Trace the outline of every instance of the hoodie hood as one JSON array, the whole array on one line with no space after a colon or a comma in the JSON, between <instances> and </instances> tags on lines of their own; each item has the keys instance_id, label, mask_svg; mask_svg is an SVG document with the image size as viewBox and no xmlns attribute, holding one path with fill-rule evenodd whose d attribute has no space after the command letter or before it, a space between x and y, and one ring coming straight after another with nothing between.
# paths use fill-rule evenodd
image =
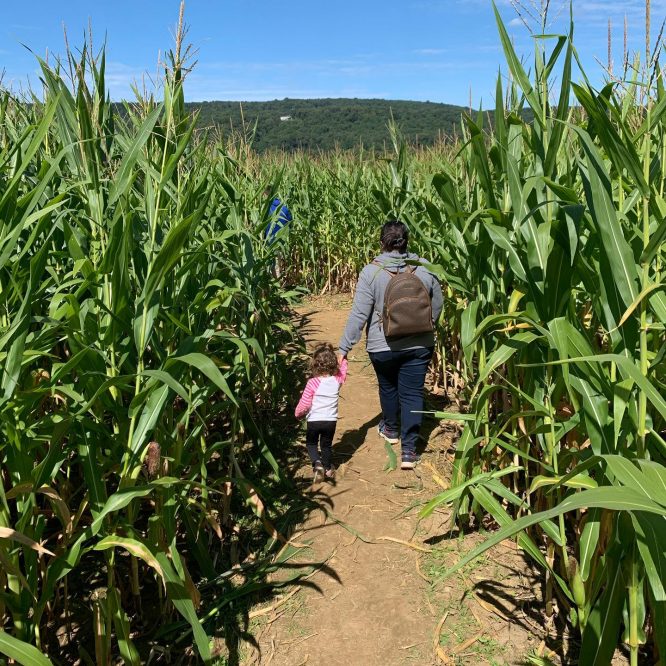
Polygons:
<instances>
[{"instance_id":1,"label":"hoodie hood","mask_svg":"<svg viewBox=\"0 0 666 666\"><path fill-rule=\"evenodd\" d=\"M391 272L396 272L400 269L406 267L406 260L415 261L420 261L420 257L414 253L401 253L395 250L390 252L385 252L377 256L373 261L382 265L383 268Z\"/></svg>"}]
</instances>

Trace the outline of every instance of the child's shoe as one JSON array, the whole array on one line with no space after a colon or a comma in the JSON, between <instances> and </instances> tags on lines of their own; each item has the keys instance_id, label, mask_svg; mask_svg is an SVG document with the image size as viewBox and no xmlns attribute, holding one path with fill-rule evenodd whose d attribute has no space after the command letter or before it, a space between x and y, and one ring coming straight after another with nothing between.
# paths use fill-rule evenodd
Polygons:
<instances>
[{"instance_id":1,"label":"child's shoe","mask_svg":"<svg viewBox=\"0 0 666 666\"><path fill-rule=\"evenodd\" d=\"M325 477L327 480L331 480L331 481L335 479L336 471L335 467L331 466L330 468L325 470Z\"/></svg>"},{"instance_id":2,"label":"child's shoe","mask_svg":"<svg viewBox=\"0 0 666 666\"><path fill-rule=\"evenodd\" d=\"M316 461L313 465L313 482L317 483L316 482L324 478L325 474L325 470L321 461Z\"/></svg>"},{"instance_id":3,"label":"child's shoe","mask_svg":"<svg viewBox=\"0 0 666 666\"><path fill-rule=\"evenodd\" d=\"M382 420L378 425L378 434L390 444L395 444L399 442L399 433L392 430L386 428L384 421Z\"/></svg>"}]
</instances>

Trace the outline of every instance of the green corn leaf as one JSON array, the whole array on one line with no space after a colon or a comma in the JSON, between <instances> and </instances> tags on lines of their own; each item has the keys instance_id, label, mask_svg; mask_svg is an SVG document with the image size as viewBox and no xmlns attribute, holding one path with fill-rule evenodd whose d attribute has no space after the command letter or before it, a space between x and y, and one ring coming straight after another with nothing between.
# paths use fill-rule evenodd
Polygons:
<instances>
[{"instance_id":1,"label":"green corn leaf","mask_svg":"<svg viewBox=\"0 0 666 666\"><path fill-rule=\"evenodd\" d=\"M580 662L594 666L610 666L618 640L626 590L626 583L622 570L621 559L616 552L615 557L609 557L605 572L605 583L604 592L591 610L582 639L582 644L579 658Z\"/></svg>"},{"instance_id":2,"label":"green corn leaf","mask_svg":"<svg viewBox=\"0 0 666 666\"><path fill-rule=\"evenodd\" d=\"M52 662L49 658L36 648L14 637L0 629L0 652L23 666L53 666Z\"/></svg>"},{"instance_id":3,"label":"green corn leaf","mask_svg":"<svg viewBox=\"0 0 666 666\"><path fill-rule=\"evenodd\" d=\"M490 493L487 488L480 486L471 488L472 494L482 507L497 521L500 526L510 525L513 520L497 500ZM554 577L558 582L563 592L571 599L571 594L569 587L563 579L549 567L544 555L531 538L522 533L518 535L518 545L536 561L542 567L550 570ZM555 542L561 544L561 539L557 532L555 525L549 520L542 520L539 524L550 537L554 538Z\"/></svg>"},{"instance_id":4,"label":"green corn leaf","mask_svg":"<svg viewBox=\"0 0 666 666\"><path fill-rule=\"evenodd\" d=\"M523 459L541 465L545 465L542 461L538 459L504 439L497 437L489 437L488 447L495 446L510 452ZM504 438L509 437L505 431L503 434ZM543 467L548 468L548 465Z\"/></svg>"},{"instance_id":5,"label":"green corn leaf","mask_svg":"<svg viewBox=\"0 0 666 666\"><path fill-rule=\"evenodd\" d=\"M94 550L105 550L115 548L121 548L144 561L147 564L162 578L164 578L164 573L160 564L155 556L145 544L134 538L122 537L115 535L111 535L102 539L95 544Z\"/></svg>"},{"instance_id":6,"label":"green corn leaf","mask_svg":"<svg viewBox=\"0 0 666 666\"><path fill-rule=\"evenodd\" d=\"M650 489L656 493L659 498L660 503L663 503L666 496L666 467L655 461L636 459L636 463L640 468L646 479L649 484Z\"/></svg>"},{"instance_id":7,"label":"green corn leaf","mask_svg":"<svg viewBox=\"0 0 666 666\"><path fill-rule=\"evenodd\" d=\"M560 85L560 94L557 106L555 120L553 124L544 165L544 174L549 177L553 174L557 166L557 156L560 149L565 129L565 121L569 113L572 67L573 45L573 22L572 20L569 37L564 39L567 45L565 60L562 71ZM561 40L558 44L561 49L564 45ZM552 69L552 65L550 65L548 70Z\"/></svg>"},{"instance_id":8,"label":"green corn leaf","mask_svg":"<svg viewBox=\"0 0 666 666\"><path fill-rule=\"evenodd\" d=\"M652 592L653 598L659 603L666 603L666 591L665 587L666 581L666 516L657 516L645 513L637 512L632 518L636 534L638 547Z\"/></svg>"},{"instance_id":9,"label":"green corn leaf","mask_svg":"<svg viewBox=\"0 0 666 666\"><path fill-rule=\"evenodd\" d=\"M494 1L493 6L500 38L506 59L511 73L521 89L531 108L534 113L535 120L542 126L543 124L541 101L537 92L531 83L528 76L515 52L511 38L508 34Z\"/></svg>"},{"instance_id":10,"label":"green corn leaf","mask_svg":"<svg viewBox=\"0 0 666 666\"><path fill-rule=\"evenodd\" d=\"M473 338L470 343L475 342L490 328L503 324L511 324L514 322L525 323L533 327L538 330L538 325L527 317L525 312L515 312L489 315L483 319L475 329Z\"/></svg>"},{"instance_id":11,"label":"green corn leaf","mask_svg":"<svg viewBox=\"0 0 666 666\"><path fill-rule=\"evenodd\" d=\"M468 488L474 485L479 485L487 480L499 478L518 471L523 467L515 466L511 466L500 470L486 473L478 474L466 480L460 484L445 491L439 494L429 502L425 506L419 514L419 518L422 519L432 514L435 508L444 503L449 503L459 498L462 493Z\"/></svg>"},{"instance_id":12,"label":"green corn leaf","mask_svg":"<svg viewBox=\"0 0 666 666\"><path fill-rule=\"evenodd\" d=\"M91 438L83 427L79 431L81 443L78 448L78 456L83 468L83 475L86 482L86 487L92 515L94 520L98 518L103 509L107 500L107 492L103 478L99 474L99 447L93 436Z\"/></svg>"},{"instance_id":13,"label":"green corn leaf","mask_svg":"<svg viewBox=\"0 0 666 666\"><path fill-rule=\"evenodd\" d=\"M651 264L664 245L663 244L666 240L666 218L660 221L656 231L651 234L649 243L648 244L643 251L639 260L640 264Z\"/></svg>"},{"instance_id":14,"label":"green corn leaf","mask_svg":"<svg viewBox=\"0 0 666 666\"><path fill-rule=\"evenodd\" d=\"M494 132L495 130L497 145L502 149L499 151L502 162L502 168L506 170L506 160L507 128L506 117L504 106L504 98L501 73L498 73L496 82L495 99L495 115L494 119L495 123Z\"/></svg>"},{"instance_id":15,"label":"green corn leaf","mask_svg":"<svg viewBox=\"0 0 666 666\"><path fill-rule=\"evenodd\" d=\"M634 382L631 378L617 383L613 387L613 421L614 443L614 450L617 450L620 439L623 421L631 398L632 390L634 386Z\"/></svg>"},{"instance_id":16,"label":"green corn leaf","mask_svg":"<svg viewBox=\"0 0 666 666\"><path fill-rule=\"evenodd\" d=\"M488 359L482 373L480 373L477 382L478 388L495 370L499 368L512 358L514 354L520 351L539 337L532 332L526 331L517 334L508 339L507 342L498 347L491 355Z\"/></svg>"},{"instance_id":17,"label":"green corn leaf","mask_svg":"<svg viewBox=\"0 0 666 666\"><path fill-rule=\"evenodd\" d=\"M646 395L648 399L664 418L666 418L666 401L659 392L653 385L648 378L643 375L633 361L625 356L621 356L616 354L600 354L595 356L589 356L573 358L565 360L549 362L543 365L559 365L567 363L615 363L619 368L626 379L631 379ZM529 364L524 364L524 367L529 367Z\"/></svg>"},{"instance_id":18,"label":"green corn leaf","mask_svg":"<svg viewBox=\"0 0 666 666\"><path fill-rule=\"evenodd\" d=\"M584 582L588 580L590 573L592 564L597 548L600 531L600 527L601 511L597 508L593 508L588 512L586 521L580 537L579 544L580 576Z\"/></svg>"},{"instance_id":19,"label":"green corn leaf","mask_svg":"<svg viewBox=\"0 0 666 666\"><path fill-rule=\"evenodd\" d=\"M211 663L210 641L204 630L198 617L192 601L185 587L185 581L179 578L165 553L157 553L156 557L164 573L167 595L177 610L189 624L192 630L196 647L201 658L206 665Z\"/></svg>"},{"instance_id":20,"label":"green corn leaf","mask_svg":"<svg viewBox=\"0 0 666 666\"><path fill-rule=\"evenodd\" d=\"M607 455L602 457L606 463L609 470L620 483L637 491L666 507L666 468L656 463L649 463L642 461L633 461L618 455Z\"/></svg>"},{"instance_id":21,"label":"green corn leaf","mask_svg":"<svg viewBox=\"0 0 666 666\"><path fill-rule=\"evenodd\" d=\"M137 309L139 314L134 318L133 325L134 342L136 347L137 353L141 356L144 352L151 339L155 319L159 313L160 303L158 298L155 293L151 293L147 302L143 296L137 305L141 305Z\"/></svg>"},{"instance_id":22,"label":"green corn leaf","mask_svg":"<svg viewBox=\"0 0 666 666\"><path fill-rule=\"evenodd\" d=\"M393 471L397 469L397 456L393 448L389 442L385 442L385 449L388 457L387 462L384 469L388 471Z\"/></svg>"},{"instance_id":23,"label":"green corn leaf","mask_svg":"<svg viewBox=\"0 0 666 666\"><path fill-rule=\"evenodd\" d=\"M161 286L166 276L181 258L187 240L195 224L200 217L206 204L206 200L199 203L199 208L171 228L155 257L146 280L142 296L143 301L147 304L151 302L154 294Z\"/></svg>"},{"instance_id":24,"label":"green corn leaf","mask_svg":"<svg viewBox=\"0 0 666 666\"><path fill-rule=\"evenodd\" d=\"M159 184L157 189L162 189L172 177L175 170L178 165L181 158L185 151L191 144L191 137L197 123L199 113L195 113L189 125L186 130L179 139L177 147L175 151L170 157L163 170Z\"/></svg>"},{"instance_id":25,"label":"green corn leaf","mask_svg":"<svg viewBox=\"0 0 666 666\"><path fill-rule=\"evenodd\" d=\"M597 482L585 473L581 473L574 476L567 477L565 481L563 476L557 476L549 477L542 475L535 476L532 481L529 492L532 493L541 488L556 485L575 489L594 488L598 487Z\"/></svg>"},{"instance_id":26,"label":"green corn leaf","mask_svg":"<svg viewBox=\"0 0 666 666\"><path fill-rule=\"evenodd\" d=\"M154 485L148 486L139 486L121 489L112 494L107 500L99 514L88 528L91 536L96 535L100 530L106 517L123 509L129 505L134 499L145 497L154 492Z\"/></svg>"},{"instance_id":27,"label":"green corn leaf","mask_svg":"<svg viewBox=\"0 0 666 666\"><path fill-rule=\"evenodd\" d=\"M109 195L108 207L112 206L118 199L121 195L129 193L130 187L136 175L134 168L142 150L152 134L158 119L162 112L163 108L163 104L158 104L147 116L133 141L125 150L125 155L116 176L113 181Z\"/></svg>"},{"instance_id":28,"label":"green corn leaf","mask_svg":"<svg viewBox=\"0 0 666 666\"><path fill-rule=\"evenodd\" d=\"M60 101L60 97L56 96L48 99L39 122L33 133L31 131L31 140L26 150L21 156L21 160L20 165L16 168L10 181L4 184L4 191L0 199L0 211L2 211L19 186L25 172L29 167L33 158L42 145L44 138L49 130Z\"/></svg>"},{"instance_id":29,"label":"green corn leaf","mask_svg":"<svg viewBox=\"0 0 666 666\"><path fill-rule=\"evenodd\" d=\"M235 405L239 405L226 380L218 368L211 359L204 355L199 353L191 353L181 356L173 357L169 361L184 363L198 370L215 384L229 399Z\"/></svg>"},{"instance_id":30,"label":"green corn leaf","mask_svg":"<svg viewBox=\"0 0 666 666\"><path fill-rule=\"evenodd\" d=\"M9 540L19 543L33 550L41 555L49 554L47 555L55 556L52 552L17 530L4 526L0 526L0 539Z\"/></svg>"},{"instance_id":31,"label":"green corn leaf","mask_svg":"<svg viewBox=\"0 0 666 666\"><path fill-rule=\"evenodd\" d=\"M559 354L561 361L572 357L576 358L594 356L594 350L587 337L565 317L559 317L548 322L548 328L551 334L551 345ZM605 395L609 394L611 390L610 384L602 368L596 364L577 361L575 367L581 370L580 374L591 388L592 393ZM568 383L570 378L569 370L564 370L564 378ZM568 368L568 364L564 364L563 369Z\"/></svg>"},{"instance_id":32,"label":"green corn leaf","mask_svg":"<svg viewBox=\"0 0 666 666\"><path fill-rule=\"evenodd\" d=\"M474 351L473 342L478 312L481 304L477 299L468 304L461 316L461 331L460 329L461 342L466 361L468 365L472 364L474 356Z\"/></svg>"},{"instance_id":33,"label":"green corn leaf","mask_svg":"<svg viewBox=\"0 0 666 666\"><path fill-rule=\"evenodd\" d=\"M629 317L633 314L636 309L646 297L658 291L662 291L666 289L666 284L662 283L654 283L646 286L627 309L622 316L617 326L621 327Z\"/></svg>"},{"instance_id":34,"label":"green corn leaf","mask_svg":"<svg viewBox=\"0 0 666 666\"><path fill-rule=\"evenodd\" d=\"M475 421L476 417L474 414L463 413L459 412L444 412L437 411L433 412L421 412L427 414L432 414L436 418L441 420L445 420L464 421L471 422Z\"/></svg>"},{"instance_id":35,"label":"green corn leaf","mask_svg":"<svg viewBox=\"0 0 666 666\"><path fill-rule=\"evenodd\" d=\"M575 190L543 176L543 181L553 193L553 194L564 202L571 204L579 204L579 196Z\"/></svg>"},{"instance_id":36,"label":"green corn leaf","mask_svg":"<svg viewBox=\"0 0 666 666\"><path fill-rule=\"evenodd\" d=\"M638 275L633 254L617 218L617 213L612 200L610 180L599 151L592 142L588 134L576 126L570 126L578 135L587 159L588 172L583 178L588 204L592 214L592 218L601 240L601 245L612 271L609 276L601 276L604 280L613 282L613 286L609 285L609 290L617 290L626 310L638 295ZM621 316L618 312L617 319Z\"/></svg>"},{"instance_id":37,"label":"green corn leaf","mask_svg":"<svg viewBox=\"0 0 666 666\"><path fill-rule=\"evenodd\" d=\"M172 390L186 402L190 403L190 396L187 391L180 382L175 379L169 372L161 370L144 370L141 374L148 377L153 378L161 382L167 386Z\"/></svg>"},{"instance_id":38,"label":"green corn leaf","mask_svg":"<svg viewBox=\"0 0 666 666\"><path fill-rule=\"evenodd\" d=\"M529 286L532 293L534 292L531 282L528 278L524 265L516 249L516 244L511 239L507 231L499 226L487 222L485 227L494 243L507 252L511 268L517 277L523 282Z\"/></svg>"},{"instance_id":39,"label":"green corn leaf","mask_svg":"<svg viewBox=\"0 0 666 666\"><path fill-rule=\"evenodd\" d=\"M453 573L498 543L545 519L550 519L573 510L584 508L604 508L617 511L644 511L661 515L665 515L666 509L646 498L641 494L630 488L622 487L599 487L577 493L565 499L558 505L551 509L519 518L512 523L500 529L483 543L465 556L446 572L446 576Z\"/></svg>"},{"instance_id":40,"label":"green corn leaf","mask_svg":"<svg viewBox=\"0 0 666 666\"><path fill-rule=\"evenodd\" d=\"M644 179L642 163L631 141L623 140L611 121L610 117L615 109L609 99L613 83L609 84L600 94L594 95L591 91L573 83L572 87L577 98L593 120L595 130L606 152L615 164L621 164L643 195L648 195L649 187ZM632 133L625 127L620 114L615 113L615 120L624 136L628 136Z\"/></svg>"},{"instance_id":41,"label":"green corn leaf","mask_svg":"<svg viewBox=\"0 0 666 666\"><path fill-rule=\"evenodd\" d=\"M487 208L496 209L497 207L494 185L490 169L490 162L486 147L486 143L485 136L480 127L467 116L464 117L470 132L471 138L472 153L475 166L481 184L484 189L486 197Z\"/></svg>"},{"instance_id":42,"label":"green corn leaf","mask_svg":"<svg viewBox=\"0 0 666 666\"><path fill-rule=\"evenodd\" d=\"M571 375L570 380L571 386L579 393L582 399L582 406L584 414L584 421L595 455L609 454L614 452L614 442L608 409L608 400L605 396L594 391L591 385L585 380L577 376Z\"/></svg>"},{"instance_id":43,"label":"green corn leaf","mask_svg":"<svg viewBox=\"0 0 666 666\"><path fill-rule=\"evenodd\" d=\"M140 666L141 660L139 653L131 639L130 632L130 624L127 615L123 609L120 594L116 587L107 590L107 596L111 609L119 651L124 663L133 666Z\"/></svg>"},{"instance_id":44,"label":"green corn leaf","mask_svg":"<svg viewBox=\"0 0 666 666\"><path fill-rule=\"evenodd\" d=\"M165 403L170 393L170 387L165 385L154 388L146 402L129 446L129 455L125 461L125 470L129 469L129 465L135 463L139 452L149 434L153 431L157 422L161 415Z\"/></svg>"}]
</instances>

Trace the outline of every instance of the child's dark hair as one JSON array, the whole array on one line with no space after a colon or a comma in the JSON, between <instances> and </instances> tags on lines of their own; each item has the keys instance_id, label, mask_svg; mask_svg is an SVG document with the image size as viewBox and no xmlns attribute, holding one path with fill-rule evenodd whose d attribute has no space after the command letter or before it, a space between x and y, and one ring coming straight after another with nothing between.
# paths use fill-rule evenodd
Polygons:
<instances>
[{"instance_id":1,"label":"child's dark hair","mask_svg":"<svg viewBox=\"0 0 666 666\"><path fill-rule=\"evenodd\" d=\"M380 236L380 242L382 251L386 252L397 251L401 253L406 252L409 235L408 228L402 221L396 220L391 220L382 225Z\"/></svg>"},{"instance_id":2,"label":"child's dark hair","mask_svg":"<svg viewBox=\"0 0 666 666\"><path fill-rule=\"evenodd\" d=\"M339 370L337 358L334 347L329 343L320 343L314 350L310 364L310 372L312 377L325 376L333 376L337 374Z\"/></svg>"}]
</instances>

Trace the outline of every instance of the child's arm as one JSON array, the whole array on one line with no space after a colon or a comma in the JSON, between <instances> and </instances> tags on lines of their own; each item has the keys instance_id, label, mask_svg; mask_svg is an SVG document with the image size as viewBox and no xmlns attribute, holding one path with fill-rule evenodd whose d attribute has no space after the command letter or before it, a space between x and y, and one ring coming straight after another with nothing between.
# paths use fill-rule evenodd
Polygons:
<instances>
[{"instance_id":1,"label":"child's arm","mask_svg":"<svg viewBox=\"0 0 666 666\"><path fill-rule=\"evenodd\" d=\"M335 376L339 383L341 384L345 382L347 376L348 364L347 358L346 357L340 360L338 373Z\"/></svg>"},{"instance_id":2,"label":"child's arm","mask_svg":"<svg viewBox=\"0 0 666 666\"><path fill-rule=\"evenodd\" d=\"M295 416L299 419L305 416L311 410L314 395L319 385L320 381L318 378L311 378L307 383L295 411Z\"/></svg>"}]
</instances>

